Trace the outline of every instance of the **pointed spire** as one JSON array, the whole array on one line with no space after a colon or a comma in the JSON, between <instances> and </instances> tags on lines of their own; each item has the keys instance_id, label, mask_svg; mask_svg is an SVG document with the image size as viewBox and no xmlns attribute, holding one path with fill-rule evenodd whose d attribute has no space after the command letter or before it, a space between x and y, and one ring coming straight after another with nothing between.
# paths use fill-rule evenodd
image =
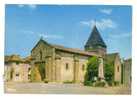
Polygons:
<instances>
[{"instance_id":1,"label":"pointed spire","mask_svg":"<svg viewBox=\"0 0 137 99\"><path fill-rule=\"evenodd\" d=\"M94 23L95 21L94 26L96 26L96 18L95 20Z\"/></svg>"},{"instance_id":2,"label":"pointed spire","mask_svg":"<svg viewBox=\"0 0 137 99\"><path fill-rule=\"evenodd\" d=\"M93 27L93 28L92 32L89 38L88 39L88 40L85 46L85 49L94 48L101 47L106 48L106 45L103 40L95 24Z\"/></svg>"},{"instance_id":3,"label":"pointed spire","mask_svg":"<svg viewBox=\"0 0 137 99\"><path fill-rule=\"evenodd\" d=\"M43 40L43 36L42 37L41 35L40 40Z\"/></svg>"}]
</instances>

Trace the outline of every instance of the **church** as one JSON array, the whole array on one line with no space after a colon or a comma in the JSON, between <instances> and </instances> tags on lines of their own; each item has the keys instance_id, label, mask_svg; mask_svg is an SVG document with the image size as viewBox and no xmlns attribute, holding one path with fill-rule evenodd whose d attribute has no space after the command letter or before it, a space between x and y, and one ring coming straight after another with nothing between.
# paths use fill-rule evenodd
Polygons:
<instances>
[{"instance_id":1,"label":"church","mask_svg":"<svg viewBox=\"0 0 137 99\"><path fill-rule=\"evenodd\" d=\"M104 68L104 62L109 60L111 59L106 57L114 56L115 55L115 57L113 57L114 75L114 81L122 82L121 81L121 66L120 57L118 53L117 54L107 54L107 47L100 34L96 26L96 24L93 28L91 33L85 45L84 46L84 50L77 49L73 48L70 48L59 45L51 44L41 38L31 51L31 66L32 72L30 73L34 76L33 77L32 81L44 81L44 79L48 80L48 82L60 82L58 83L68 82L81 83L84 81L84 77L86 72L87 64L89 58L95 56L99 58L100 63L98 67L98 78L102 79L103 80L105 79L104 74L105 73Z\"/></svg>"}]
</instances>

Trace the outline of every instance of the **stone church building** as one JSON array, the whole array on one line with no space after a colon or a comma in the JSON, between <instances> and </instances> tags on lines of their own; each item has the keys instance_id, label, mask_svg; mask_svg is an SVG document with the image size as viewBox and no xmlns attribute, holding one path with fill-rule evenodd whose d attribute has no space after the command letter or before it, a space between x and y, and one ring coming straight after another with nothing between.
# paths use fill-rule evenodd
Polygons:
<instances>
[{"instance_id":1,"label":"stone church building","mask_svg":"<svg viewBox=\"0 0 137 99\"><path fill-rule=\"evenodd\" d=\"M38 74L32 79L35 79L35 81L41 81L45 79L46 79L50 82L65 82L69 81L70 82L74 82L79 83L84 81L84 76L86 72L86 65L88 61L88 58L95 56L99 57L100 63L98 67L98 78L103 79L104 79L104 70L103 61L107 55L106 51L107 49L107 47L100 34L96 26L94 26L90 36L89 37L84 47L85 49L83 50L71 48L68 48L63 46L51 44L41 38L35 46L31 51L31 57L32 59L31 64L32 68L33 68L37 69L37 73L40 66L43 66L44 68L43 72L44 74L45 75L41 76L39 71L39 76ZM120 74L121 74L120 68L122 67L119 64L119 71L116 71L115 74L119 76L115 77L117 78L119 82L121 80L121 76L118 75Z\"/></svg>"}]
</instances>

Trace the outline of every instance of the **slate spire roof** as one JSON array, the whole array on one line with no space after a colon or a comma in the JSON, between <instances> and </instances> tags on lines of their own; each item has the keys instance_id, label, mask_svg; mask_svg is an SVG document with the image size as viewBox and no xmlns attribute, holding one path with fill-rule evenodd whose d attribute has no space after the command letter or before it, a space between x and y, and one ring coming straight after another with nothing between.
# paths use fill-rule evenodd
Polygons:
<instances>
[{"instance_id":1,"label":"slate spire roof","mask_svg":"<svg viewBox=\"0 0 137 99\"><path fill-rule=\"evenodd\" d=\"M95 48L99 46L104 47L102 48L106 48L107 47L100 34L96 26L96 24L93 28L91 35L89 37L87 42L86 43L85 47L90 47Z\"/></svg>"}]
</instances>

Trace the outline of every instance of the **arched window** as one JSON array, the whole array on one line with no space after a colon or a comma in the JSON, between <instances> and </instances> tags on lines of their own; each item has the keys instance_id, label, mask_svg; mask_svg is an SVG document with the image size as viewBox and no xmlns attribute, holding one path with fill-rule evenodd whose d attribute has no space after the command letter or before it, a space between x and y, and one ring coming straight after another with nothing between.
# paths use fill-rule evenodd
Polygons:
<instances>
[{"instance_id":1,"label":"arched window","mask_svg":"<svg viewBox=\"0 0 137 99\"><path fill-rule=\"evenodd\" d=\"M42 60L42 51L40 51L40 60Z\"/></svg>"},{"instance_id":2,"label":"arched window","mask_svg":"<svg viewBox=\"0 0 137 99\"><path fill-rule=\"evenodd\" d=\"M66 64L66 70L70 69L69 68L69 66L67 62Z\"/></svg>"},{"instance_id":3,"label":"arched window","mask_svg":"<svg viewBox=\"0 0 137 99\"><path fill-rule=\"evenodd\" d=\"M117 70L119 73L119 66L117 66Z\"/></svg>"}]
</instances>

